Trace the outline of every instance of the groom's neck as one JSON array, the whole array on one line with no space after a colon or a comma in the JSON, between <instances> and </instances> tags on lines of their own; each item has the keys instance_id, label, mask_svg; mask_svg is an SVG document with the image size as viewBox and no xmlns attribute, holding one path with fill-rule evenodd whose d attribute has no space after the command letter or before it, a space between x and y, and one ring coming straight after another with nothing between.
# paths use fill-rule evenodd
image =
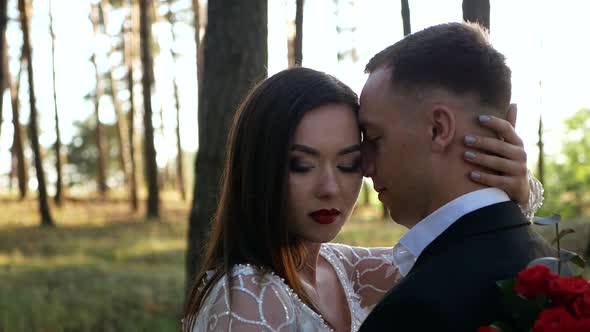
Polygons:
<instances>
[{"instance_id":1,"label":"groom's neck","mask_svg":"<svg viewBox=\"0 0 590 332\"><path fill-rule=\"evenodd\" d=\"M471 192L486 188L487 186L472 181L469 176L471 170L465 169L445 172L441 173L439 177L436 178L433 184L431 199L427 207L425 217L429 215L438 209L457 198Z\"/></svg>"}]
</instances>

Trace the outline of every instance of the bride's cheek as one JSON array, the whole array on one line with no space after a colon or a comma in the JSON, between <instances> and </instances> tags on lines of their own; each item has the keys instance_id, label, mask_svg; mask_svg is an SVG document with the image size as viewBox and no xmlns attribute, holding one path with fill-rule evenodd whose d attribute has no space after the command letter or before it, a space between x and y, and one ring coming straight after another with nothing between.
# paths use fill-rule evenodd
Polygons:
<instances>
[{"instance_id":1,"label":"bride's cheek","mask_svg":"<svg viewBox=\"0 0 590 332\"><path fill-rule=\"evenodd\" d=\"M347 184L345 190L345 194L349 203L351 207L355 204L358 197L361 189L362 187L363 179L362 175L359 174L358 176L352 176L348 179Z\"/></svg>"}]
</instances>

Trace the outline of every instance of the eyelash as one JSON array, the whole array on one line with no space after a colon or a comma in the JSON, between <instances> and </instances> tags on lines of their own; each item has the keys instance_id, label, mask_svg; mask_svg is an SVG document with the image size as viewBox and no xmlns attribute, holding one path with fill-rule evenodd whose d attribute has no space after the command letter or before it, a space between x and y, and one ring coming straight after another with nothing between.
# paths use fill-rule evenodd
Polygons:
<instances>
[{"instance_id":1,"label":"eyelash","mask_svg":"<svg viewBox=\"0 0 590 332\"><path fill-rule=\"evenodd\" d=\"M295 158L290 161L289 167L291 172L303 174L308 172L315 167L311 166L305 166L301 165L300 160ZM359 159L350 164L338 165L337 168L341 171L345 173L359 173L361 164Z\"/></svg>"},{"instance_id":2,"label":"eyelash","mask_svg":"<svg viewBox=\"0 0 590 332\"><path fill-rule=\"evenodd\" d=\"M376 136L378 137L371 138L367 138L367 142L372 143L374 143L380 139L381 139L381 136Z\"/></svg>"},{"instance_id":3,"label":"eyelash","mask_svg":"<svg viewBox=\"0 0 590 332\"><path fill-rule=\"evenodd\" d=\"M376 136L378 137L370 138L367 137L366 143L371 145L377 147L377 143L382 137L380 136Z\"/></svg>"},{"instance_id":4,"label":"eyelash","mask_svg":"<svg viewBox=\"0 0 590 332\"><path fill-rule=\"evenodd\" d=\"M343 166L345 165L341 165L337 166L342 172L347 173L357 173L360 171L360 167L361 165L360 161L355 161L355 162L349 165Z\"/></svg>"},{"instance_id":5,"label":"eyelash","mask_svg":"<svg viewBox=\"0 0 590 332\"><path fill-rule=\"evenodd\" d=\"M291 172L298 173L307 173L313 167L306 166L302 166L299 159L295 158L296 159L292 159L290 162L289 168Z\"/></svg>"}]
</instances>

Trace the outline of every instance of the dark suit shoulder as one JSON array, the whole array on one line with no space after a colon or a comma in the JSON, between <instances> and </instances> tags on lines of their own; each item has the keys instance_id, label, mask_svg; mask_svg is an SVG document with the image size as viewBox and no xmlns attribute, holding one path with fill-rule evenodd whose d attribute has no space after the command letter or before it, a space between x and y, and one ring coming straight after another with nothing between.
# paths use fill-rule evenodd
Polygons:
<instances>
[{"instance_id":1,"label":"dark suit shoulder","mask_svg":"<svg viewBox=\"0 0 590 332\"><path fill-rule=\"evenodd\" d=\"M545 242L528 226L523 226L474 236L458 240L440 251L432 254L426 259L385 296L383 300L379 303L363 325L361 331L378 331L378 325L395 326L397 331L420 331L435 328L440 331L474 331L478 326L490 323L499 317L499 295L495 281L512 278L534 258L545 256L552 252L550 246Z\"/></svg>"}]
</instances>

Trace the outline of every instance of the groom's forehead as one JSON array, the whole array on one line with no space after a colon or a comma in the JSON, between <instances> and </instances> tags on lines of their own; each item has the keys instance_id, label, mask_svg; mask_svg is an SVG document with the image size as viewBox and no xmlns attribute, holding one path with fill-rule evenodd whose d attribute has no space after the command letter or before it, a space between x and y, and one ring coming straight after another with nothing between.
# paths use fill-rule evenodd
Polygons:
<instances>
[{"instance_id":1,"label":"groom's forehead","mask_svg":"<svg viewBox=\"0 0 590 332\"><path fill-rule=\"evenodd\" d=\"M392 73L391 69L383 67L376 70L370 73L365 84L361 93L361 103L363 98L365 99L370 98L374 98L378 95L381 95L385 93L391 88L392 78Z\"/></svg>"}]
</instances>

